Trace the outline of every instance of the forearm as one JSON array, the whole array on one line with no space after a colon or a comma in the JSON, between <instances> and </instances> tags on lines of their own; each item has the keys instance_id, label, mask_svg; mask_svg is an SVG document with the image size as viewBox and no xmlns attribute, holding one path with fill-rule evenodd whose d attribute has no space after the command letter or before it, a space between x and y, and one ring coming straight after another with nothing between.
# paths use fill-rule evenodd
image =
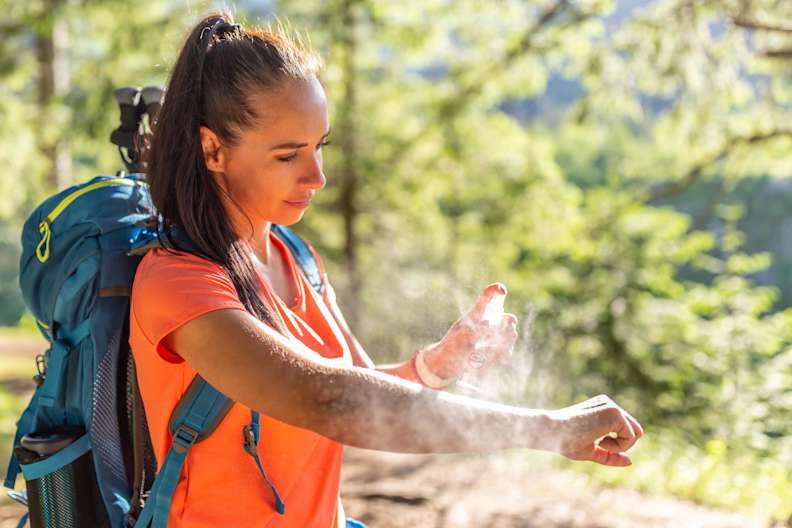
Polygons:
<instances>
[{"instance_id":1,"label":"forearm","mask_svg":"<svg viewBox=\"0 0 792 528\"><path fill-rule=\"evenodd\" d=\"M281 406L291 409L284 415L274 407L272 384L262 384L253 367L238 366L240 385L259 387L248 405L287 423L310 430L344 444L356 447L394 452L417 453L479 452L510 448L550 449L553 443L553 423L548 412L509 406L426 389L419 385L366 367L339 366L307 354L291 354L290 367L274 376L288 390L279 389ZM293 341L276 347L302 347Z\"/></svg>"},{"instance_id":2,"label":"forearm","mask_svg":"<svg viewBox=\"0 0 792 528\"><path fill-rule=\"evenodd\" d=\"M409 383L371 370L356 368L348 369L338 368L328 373L317 403L317 421L315 431L347 445L371 449L410 453L474 452L520 447L547 449L552 446L552 422L547 412L495 404L451 394L427 390L413 383Z\"/></svg>"}]
</instances>

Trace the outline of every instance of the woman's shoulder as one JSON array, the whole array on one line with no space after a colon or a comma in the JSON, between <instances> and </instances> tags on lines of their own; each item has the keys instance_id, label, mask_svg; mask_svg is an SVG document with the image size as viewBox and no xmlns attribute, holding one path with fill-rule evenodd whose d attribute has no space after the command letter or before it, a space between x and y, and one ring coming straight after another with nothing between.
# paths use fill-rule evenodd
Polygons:
<instances>
[{"instance_id":1,"label":"woman's shoulder","mask_svg":"<svg viewBox=\"0 0 792 528\"><path fill-rule=\"evenodd\" d=\"M133 297L138 296L142 293L146 295L165 295L190 289L199 290L208 288L235 291L229 276L220 264L192 253L170 251L165 249L158 248L148 251L140 262L136 271L133 284Z\"/></svg>"},{"instance_id":2,"label":"woman's shoulder","mask_svg":"<svg viewBox=\"0 0 792 528\"><path fill-rule=\"evenodd\" d=\"M132 287L130 306L132 334L136 343L142 343L138 336L144 335L149 344L157 346L163 338L176 328L192 319L210 311L221 309L246 309L240 301L233 283L220 265L197 255L175 252L154 248L144 256L136 272ZM176 361L177 357L158 349L159 354L168 361Z\"/></svg>"},{"instance_id":3,"label":"woman's shoulder","mask_svg":"<svg viewBox=\"0 0 792 528\"><path fill-rule=\"evenodd\" d=\"M132 286L131 303L133 310L143 326L150 329L169 322L211 309L222 308L245 308L240 302L234 284L221 265L196 255L185 253L177 253L161 249L155 249L148 252L143 258L136 272ZM150 335L157 334L151 330Z\"/></svg>"},{"instance_id":4,"label":"woman's shoulder","mask_svg":"<svg viewBox=\"0 0 792 528\"><path fill-rule=\"evenodd\" d=\"M225 273L222 266L210 260L195 254L184 252L177 252L161 248L156 248L147 252L139 264L135 277L135 279L153 276L162 276L168 273L192 272Z\"/></svg>"}]
</instances>

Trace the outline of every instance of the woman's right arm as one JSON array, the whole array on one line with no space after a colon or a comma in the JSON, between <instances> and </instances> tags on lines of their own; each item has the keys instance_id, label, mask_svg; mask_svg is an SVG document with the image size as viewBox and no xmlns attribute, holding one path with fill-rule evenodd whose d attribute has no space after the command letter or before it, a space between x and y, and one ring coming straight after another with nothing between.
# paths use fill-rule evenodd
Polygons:
<instances>
[{"instance_id":1,"label":"woman's right arm","mask_svg":"<svg viewBox=\"0 0 792 528\"><path fill-rule=\"evenodd\" d=\"M236 309L223 309L206 313L182 325L163 339L162 344L183 358L208 382L234 400L283 422L310 430L344 444L371 449L410 453L471 452L521 447L555 451L577 460L590 460L609 465L628 465L630 460L624 453L643 434L638 422L605 396L558 411L535 410L497 404L425 389L418 385L367 368L339 366L323 359L295 340L289 340L245 311ZM595 441L614 431L618 438L607 438L597 445Z\"/></svg>"}]
</instances>

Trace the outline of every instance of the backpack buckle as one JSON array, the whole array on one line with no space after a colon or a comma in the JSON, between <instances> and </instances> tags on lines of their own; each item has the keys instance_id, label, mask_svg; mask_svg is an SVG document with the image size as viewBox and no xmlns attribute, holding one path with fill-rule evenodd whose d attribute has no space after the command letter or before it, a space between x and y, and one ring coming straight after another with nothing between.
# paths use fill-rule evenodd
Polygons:
<instances>
[{"instance_id":1,"label":"backpack buckle","mask_svg":"<svg viewBox=\"0 0 792 528\"><path fill-rule=\"evenodd\" d=\"M35 358L37 374L32 377L37 386L41 386L44 382L46 378L46 357L42 354L38 354Z\"/></svg>"},{"instance_id":2,"label":"backpack buckle","mask_svg":"<svg viewBox=\"0 0 792 528\"><path fill-rule=\"evenodd\" d=\"M257 444L254 433L253 428L249 425L243 426L243 446L245 451L250 455L255 457L258 455L257 450Z\"/></svg>"},{"instance_id":3,"label":"backpack buckle","mask_svg":"<svg viewBox=\"0 0 792 528\"><path fill-rule=\"evenodd\" d=\"M181 454L185 453L198 439L199 433L190 427L184 424L181 424L174 433L173 438L173 443L172 447L175 452Z\"/></svg>"}]
</instances>

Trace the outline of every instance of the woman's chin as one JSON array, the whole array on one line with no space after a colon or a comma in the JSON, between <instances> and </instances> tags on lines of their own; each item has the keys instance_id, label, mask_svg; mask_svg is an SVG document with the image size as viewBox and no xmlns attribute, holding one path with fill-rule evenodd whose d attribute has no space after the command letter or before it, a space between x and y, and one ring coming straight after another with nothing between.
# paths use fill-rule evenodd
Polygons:
<instances>
[{"instance_id":1,"label":"woman's chin","mask_svg":"<svg viewBox=\"0 0 792 528\"><path fill-rule=\"evenodd\" d=\"M272 221L275 224L286 226L294 224L300 221L304 214L304 210L297 213L285 214L281 215L276 219Z\"/></svg>"}]
</instances>

